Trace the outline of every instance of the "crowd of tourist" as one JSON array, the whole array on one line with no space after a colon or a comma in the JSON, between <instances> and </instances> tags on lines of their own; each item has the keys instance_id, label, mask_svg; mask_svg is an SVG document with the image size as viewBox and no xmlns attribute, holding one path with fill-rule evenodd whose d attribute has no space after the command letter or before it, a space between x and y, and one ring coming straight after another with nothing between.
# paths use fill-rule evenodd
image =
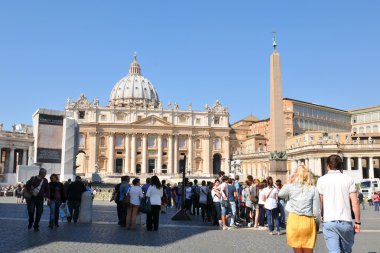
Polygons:
<instances>
[{"instance_id":1,"label":"crowd of tourist","mask_svg":"<svg viewBox=\"0 0 380 253\"><path fill-rule=\"evenodd\" d=\"M320 223L323 222L323 232L327 247L330 252L351 252L354 241L354 233L360 232L360 206L363 202L363 194L358 195L353 179L341 172L343 161L338 155L332 155L327 160L328 173L319 178L316 185L312 173L304 166L300 166L289 173L286 184L279 180L275 180L271 177L261 180L256 179L249 175L241 181L239 176L231 177L226 176L224 172L220 172L219 177L212 182L208 181L185 180L184 184L180 183L171 185L164 180L160 181L157 176L149 177L142 186L139 178L121 177L121 182L115 186L111 201L115 201L117 206L118 224L129 230L136 230L136 220L139 213L145 213L147 231L158 231L160 222L160 215L166 212L168 208L184 209L191 216L201 216L203 222L218 226L222 231L250 227L255 230L266 230L271 235L281 235L281 229L286 229L287 244L297 252L313 252ZM29 217L28 229L39 230L39 223L43 210L43 204L46 198L50 211L49 228L58 227L59 213L62 208L68 211L66 216L68 222L78 222L82 194L87 191L91 191L91 185L84 183L79 176L74 182L69 181L64 183L59 182L59 177L55 174L50 175L50 183L46 178L46 169L41 169L38 175L31 178L24 186L19 185L13 189L15 196L26 200ZM369 203L374 205L375 211L379 211L379 193L374 193L370 197ZM289 215L286 220L285 209Z\"/></svg>"}]
</instances>

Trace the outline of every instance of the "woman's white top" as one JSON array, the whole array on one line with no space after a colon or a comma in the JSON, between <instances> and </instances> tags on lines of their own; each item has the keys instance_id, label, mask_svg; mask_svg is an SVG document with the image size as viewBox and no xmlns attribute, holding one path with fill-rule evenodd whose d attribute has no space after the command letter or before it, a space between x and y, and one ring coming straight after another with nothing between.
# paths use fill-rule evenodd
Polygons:
<instances>
[{"instance_id":1,"label":"woman's white top","mask_svg":"<svg viewBox=\"0 0 380 253\"><path fill-rule=\"evenodd\" d=\"M259 200L258 204L260 205L264 205L265 204L264 197L264 191L262 190L260 190L259 195Z\"/></svg>"},{"instance_id":2,"label":"woman's white top","mask_svg":"<svg viewBox=\"0 0 380 253\"><path fill-rule=\"evenodd\" d=\"M129 191L130 199L130 203L133 205L140 205L140 201L143 196L142 190L140 186L132 186Z\"/></svg>"},{"instance_id":3,"label":"woman's white top","mask_svg":"<svg viewBox=\"0 0 380 253\"><path fill-rule=\"evenodd\" d=\"M163 188L157 189L157 187L152 185L153 186L150 186L146 194L147 197L151 197L150 198L151 205L161 205L161 199L163 196Z\"/></svg>"}]
</instances>

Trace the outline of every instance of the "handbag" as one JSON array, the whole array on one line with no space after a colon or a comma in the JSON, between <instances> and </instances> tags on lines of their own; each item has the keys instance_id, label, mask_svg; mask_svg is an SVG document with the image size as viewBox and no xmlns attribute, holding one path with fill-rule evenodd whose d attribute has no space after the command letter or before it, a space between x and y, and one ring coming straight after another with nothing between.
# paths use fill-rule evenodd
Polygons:
<instances>
[{"instance_id":1,"label":"handbag","mask_svg":"<svg viewBox=\"0 0 380 253\"><path fill-rule=\"evenodd\" d=\"M130 187L124 198L123 203L123 204L128 205L130 205L130 192L129 194L130 191Z\"/></svg>"},{"instance_id":2,"label":"handbag","mask_svg":"<svg viewBox=\"0 0 380 253\"><path fill-rule=\"evenodd\" d=\"M140 212L145 213L151 213L151 206L150 197L143 197L141 201L141 203L139 207Z\"/></svg>"}]
</instances>

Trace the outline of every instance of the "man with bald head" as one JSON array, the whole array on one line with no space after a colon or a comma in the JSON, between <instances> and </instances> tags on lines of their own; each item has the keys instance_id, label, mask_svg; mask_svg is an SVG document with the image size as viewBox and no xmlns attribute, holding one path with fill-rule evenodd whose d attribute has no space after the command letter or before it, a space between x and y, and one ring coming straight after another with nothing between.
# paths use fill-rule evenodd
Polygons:
<instances>
[{"instance_id":1,"label":"man with bald head","mask_svg":"<svg viewBox=\"0 0 380 253\"><path fill-rule=\"evenodd\" d=\"M28 229L34 228L35 231L39 231L39 224L43 211L43 207L44 199L49 197L49 191L48 182L46 178L45 179L47 172L45 168L41 168L38 175L31 178L26 184L26 188L30 195L30 199L28 200L29 204L27 205L29 218Z\"/></svg>"}]
</instances>

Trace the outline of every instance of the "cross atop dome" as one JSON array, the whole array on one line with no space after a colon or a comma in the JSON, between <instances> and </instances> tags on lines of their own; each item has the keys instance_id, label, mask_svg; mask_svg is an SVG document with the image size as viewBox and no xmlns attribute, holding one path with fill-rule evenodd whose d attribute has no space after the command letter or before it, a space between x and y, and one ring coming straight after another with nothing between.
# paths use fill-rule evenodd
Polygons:
<instances>
[{"instance_id":1,"label":"cross atop dome","mask_svg":"<svg viewBox=\"0 0 380 253\"><path fill-rule=\"evenodd\" d=\"M132 75L141 75L141 70L140 66L137 61L137 55L135 51L133 61L130 65L129 74Z\"/></svg>"}]
</instances>

